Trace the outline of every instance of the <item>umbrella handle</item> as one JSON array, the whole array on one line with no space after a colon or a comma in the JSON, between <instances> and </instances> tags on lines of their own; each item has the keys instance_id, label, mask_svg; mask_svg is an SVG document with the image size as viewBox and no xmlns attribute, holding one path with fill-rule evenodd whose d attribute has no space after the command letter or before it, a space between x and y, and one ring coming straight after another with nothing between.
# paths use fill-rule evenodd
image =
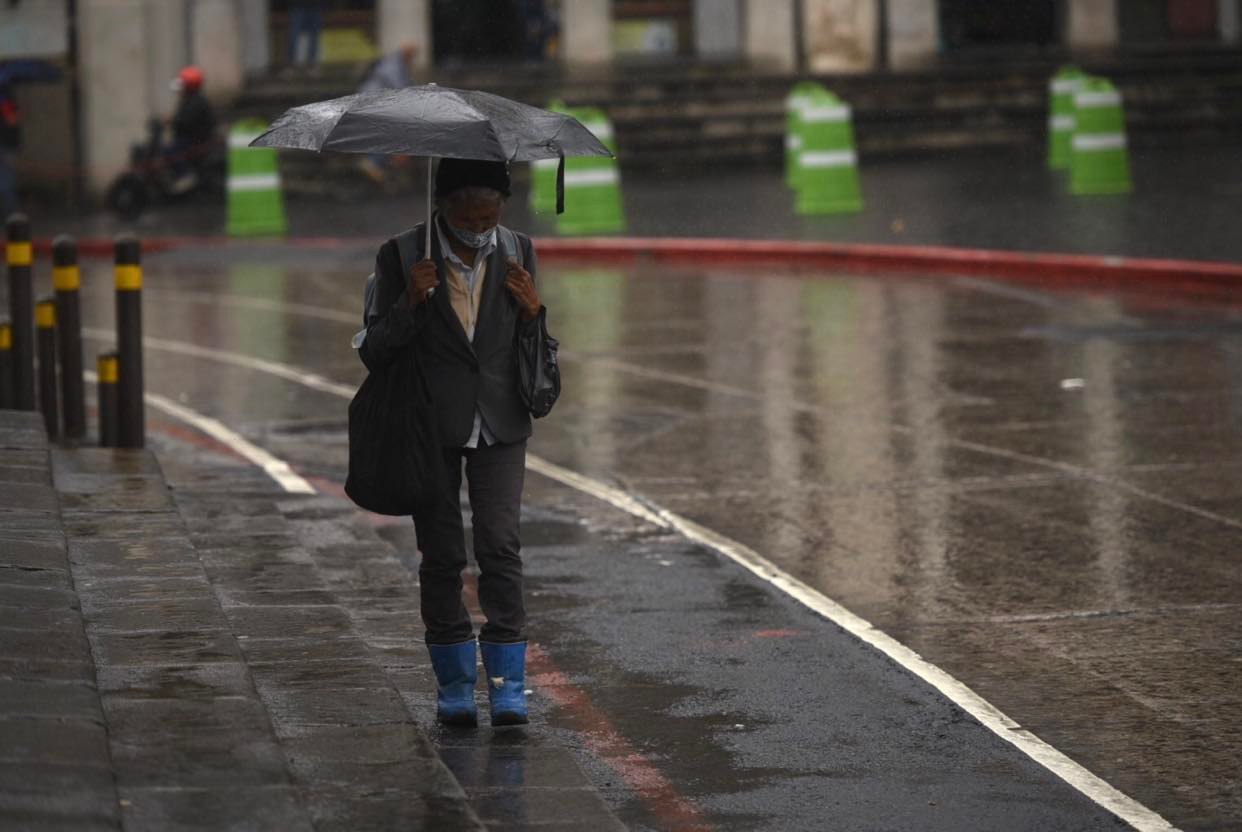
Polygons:
<instances>
[{"instance_id":1,"label":"umbrella handle","mask_svg":"<svg viewBox=\"0 0 1242 832\"><path fill-rule=\"evenodd\" d=\"M428 156L427 163L427 192L426 203L427 205L425 227L425 242L424 255L426 259L431 257L432 203L432 174L433 158ZM426 293L429 298L434 294L435 288L433 287Z\"/></svg>"}]
</instances>

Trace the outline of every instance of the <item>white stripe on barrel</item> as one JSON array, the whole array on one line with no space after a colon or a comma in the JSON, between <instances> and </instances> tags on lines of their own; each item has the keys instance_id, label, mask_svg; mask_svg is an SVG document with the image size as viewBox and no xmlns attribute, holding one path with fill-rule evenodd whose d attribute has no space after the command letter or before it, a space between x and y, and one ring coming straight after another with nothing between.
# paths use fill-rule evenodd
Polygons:
<instances>
[{"instance_id":1,"label":"white stripe on barrel","mask_svg":"<svg viewBox=\"0 0 1242 832\"><path fill-rule=\"evenodd\" d=\"M1121 106L1122 101L1120 94L1115 91L1086 91L1075 94L1075 106L1080 109L1095 109Z\"/></svg>"},{"instance_id":2,"label":"white stripe on barrel","mask_svg":"<svg viewBox=\"0 0 1242 832\"><path fill-rule=\"evenodd\" d=\"M614 132L612 124L607 122L584 122L583 126L592 133L602 142L606 142L612 140L614 136Z\"/></svg>"},{"instance_id":3,"label":"white stripe on barrel","mask_svg":"<svg viewBox=\"0 0 1242 832\"><path fill-rule=\"evenodd\" d=\"M616 167L610 167L593 170L577 171L567 171L564 178L564 183L567 188L575 186L586 186L610 184L615 184L619 181Z\"/></svg>"},{"instance_id":4,"label":"white stripe on barrel","mask_svg":"<svg viewBox=\"0 0 1242 832\"><path fill-rule=\"evenodd\" d=\"M1060 80L1054 80L1051 85L1053 94L1068 94L1076 92L1081 87L1081 80L1073 79L1064 79Z\"/></svg>"},{"instance_id":5,"label":"white stripe on barrel","mask_svg":"<svg viewBox=\"0 0 1242 832\"><path fill-rule=\"evenodd\" d=\"M1062 115L1050 117L1049 122L1051 129L1058 132L1065 131L1073 131L1076 127L1076 120L1074 116Z\"/></svg>"},{"instance_id":6,"label":"white stripe on barrel","mask_svg":"<svg viewBox=\"0 0 1242 832\"><path fill-rule=\"evenodd\" d=\"M268 174L250 174L229 176L227 185L229 191L251 191L274 190L279 188L279 176L275 173Z\"/></svg>"},{"instance_id":7,"label":"white stripe on barrel","mask_svg":"<svg viewBox=\"0 0 1242 832\"><path fill-rule=\"evenodd\" d=\"M801 114L801 120L807 123L838 123L850 121L850 108L843 106L830 106L828 107L806 107Z\"/></svg>"},{"instance_id":8,"label":"white stripe on barrel","mask_svg":"<svg viewBox=\"0 0 1242 832\"><path fill-rule=\"evenodd\" d=\"M1088 152L1125 149L1126 145L1126 137L1123 133L1111 134L1077 135L1073 137L1072 146L1074 151Z\"/></svg>"},{"instance_id":9,"label":"white stripe on barrel","mask_svg":"<svg viewBox=\"0 0 1242 832\"><path fill-rule=\"evenodd\" d=\"M856 165L856 153L850 149L840 151L806 151L800 154L799 163L803 168L829 168L852 167Z\"/></svg>"},{"instance_id":10,"label":"white stripe on barrel","mask_svg":"<svg viewBox=\"0 0 1242 832\"><path fill-rule=\"evenodd\" d=\"M259 137L262 133L231 133L229 136L229 147L233 149L244 149L249 147L250 143Z\"/></svg>"}]
</instances>

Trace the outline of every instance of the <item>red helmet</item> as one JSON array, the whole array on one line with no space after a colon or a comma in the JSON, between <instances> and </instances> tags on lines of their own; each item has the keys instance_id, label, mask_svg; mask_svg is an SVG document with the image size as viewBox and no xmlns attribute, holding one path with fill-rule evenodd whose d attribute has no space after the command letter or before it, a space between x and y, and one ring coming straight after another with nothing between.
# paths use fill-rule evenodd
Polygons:
<instances>
[{"instance_id":1,"label":"red helmet","mask_svg":"<svg viewBox=\"0 0 1242 832\"><path fill-rule=\"evenodd\" d=\"M178 79L181 89L187 91L194 91L200 89L203 84L204 78L202 70L196 66L187 66L180 70Z\"/></svg>"}]
</instances>

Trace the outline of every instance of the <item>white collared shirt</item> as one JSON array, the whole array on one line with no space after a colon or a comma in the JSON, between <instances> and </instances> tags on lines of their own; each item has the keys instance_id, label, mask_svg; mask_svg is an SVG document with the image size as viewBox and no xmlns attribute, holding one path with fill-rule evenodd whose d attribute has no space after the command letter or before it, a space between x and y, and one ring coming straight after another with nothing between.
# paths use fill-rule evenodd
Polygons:
<instances>
[{"instance_id":1,"label":"white collared shirt","mask_svg":"<svg viewBox=\"0 0 1242 832\"><path fill-rule=\"evenodd\" d=\"M482 248L478 249L473 266L469 266L454 253L440 223L436 221L435 226L446 269L451 273L445 276L450 293L464 289L470 302L465 306L471 311L461 322L469 340L473 343L477 321L475 317L480 305L479 295L482 291L488 260L497 247L496 229L492 230L489 240ZM477 448L481 437L490 445L496 443L496 439L483 420L481 411L476 408L472 433L463 447L468 448Z\"/></svg>"}]
</instances>

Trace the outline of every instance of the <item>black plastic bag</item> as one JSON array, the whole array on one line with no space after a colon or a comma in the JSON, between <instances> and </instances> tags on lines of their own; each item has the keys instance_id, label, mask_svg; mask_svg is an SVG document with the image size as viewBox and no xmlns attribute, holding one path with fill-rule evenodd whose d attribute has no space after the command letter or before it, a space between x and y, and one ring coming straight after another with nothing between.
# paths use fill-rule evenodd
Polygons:
<instances>
[{"instance_id":1,"label":"black plastic bag","mask_svg":"<svg viewBox=\"0 0 1242 832\"><path fill-rule=\"evenodd\" d=\"M410 347L389 365L369 373L349 405L349 468L345 488L347 494L359 507L384 515L416 515L432 507L442 492L445 475L436 418L428 388L415 347Z\"/></svg>"},{"instance_id":2,"label":"black plastic bag","mask_svg":"<svg viewBox=\"0 0 1242 832\"><path fill-rule=\"evenodd\" d=\"M541 307L536 326L529 328L519 326L516 342L519 376L519 392L526 407L534 418L541 418L550 412L561 392L561 381L558 362L558 341L549 335L546 324L546 309Z\"/></svg>"}]
</instances>

